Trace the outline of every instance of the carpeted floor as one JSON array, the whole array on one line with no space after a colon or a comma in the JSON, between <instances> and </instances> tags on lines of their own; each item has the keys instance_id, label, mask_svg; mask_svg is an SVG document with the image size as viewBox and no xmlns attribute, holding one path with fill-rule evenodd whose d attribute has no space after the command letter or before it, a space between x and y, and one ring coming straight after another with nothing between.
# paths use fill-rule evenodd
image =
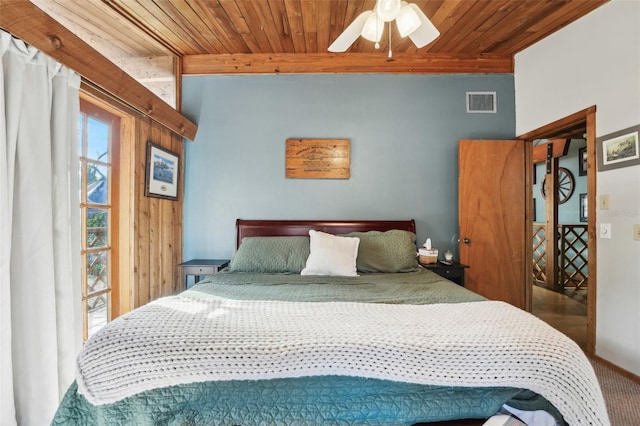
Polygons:
<instances>
[{"instance_id":1,"label":"carpeted floor","mask_svg":"<svg viewBox=\"0 0 640 426\"><path fill-rule=\"evenodd\" d=\"M592 360L592 364L601 386L611 423L612 426L636 426L640 425L640 384L633 381L617 373L596 361Z\"/></svg>"},{"instance_id":2,"label":"carpeted floor","mask_svg":"<svg viewBox=\"0 0 640 426\"><path fill-rule=\"evenodd\" d=\"M586 332L587 324L586 305L572 297L533 285L533 306L532 313L573 339L584 350L586 346ZM612 426L640 426L640 384L615 372L599 362L592 360L592 364L601 385Z\"/></svg>"}]
</instances>

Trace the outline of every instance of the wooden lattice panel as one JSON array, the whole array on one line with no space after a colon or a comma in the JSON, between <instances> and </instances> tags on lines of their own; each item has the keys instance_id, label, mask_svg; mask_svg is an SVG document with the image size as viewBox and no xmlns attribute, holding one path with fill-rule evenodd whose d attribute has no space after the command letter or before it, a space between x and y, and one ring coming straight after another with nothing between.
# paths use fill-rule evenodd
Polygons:
<instances>
[{"instance_id":1,"label":"wooden lattice panel","mask_svg":"<svg viewBox=\"0 0 640 426\"><path fill-rule=\"evenodd\" d=\"M87 229L87 248L100 248L108 246L108 235L106 227L91 227Z\"/></svg>"},{"instance_id":2,"label":"wooden lattice panel","mask_svg":"<svg viewBox=\"0 0 640 426\"><path fill-rule=\"evenodd\" d=\"M546 283L545 265L546 261L545 241L546 237L545 232L545 225L543 224L533 223L533 280L537 282Z\"/></svg>"},{"instance_id":3,"label":"wooden lattice panel","mask_svg":"<svg viewBox=\"0 0 640 426\"><path fill-rule=\"evenodd\" d=\"M577 290L587 286L588 274L588 238L586 225L564 225L560 227L560 254L561 262L559 262L560 268L560 277L563 288L571 287Z\"/></svg>"}]
</instances>

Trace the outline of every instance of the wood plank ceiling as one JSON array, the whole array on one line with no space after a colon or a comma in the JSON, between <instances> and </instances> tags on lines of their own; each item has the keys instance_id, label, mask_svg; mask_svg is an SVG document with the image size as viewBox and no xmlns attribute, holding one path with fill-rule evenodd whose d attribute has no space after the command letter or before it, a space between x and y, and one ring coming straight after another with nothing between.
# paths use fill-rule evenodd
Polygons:
<instances>
[{"instance_id":1,"label":"wood plank ceiling","mask_svg":"<svg viewBox=\"0 0 640 426\"><path fill-rule=\"evenodd\" d=\"M375 8L375 0L90 0L31 0L37 5L90 43L107 43L122 55L132 57L149 57L173 55L182 59L184 73L285 72L379 72L512 72L515 54L604 4L609 0L411 0L430 18L442 35L432 43L418 50L408 38L402 39L393 25L390 44L386 28L378 51L372 42L359 38L346 53L330 54L326 49L361 12ZM393 62L386 57L390 45L393 52Z\"/></svg>"}]
</instances>

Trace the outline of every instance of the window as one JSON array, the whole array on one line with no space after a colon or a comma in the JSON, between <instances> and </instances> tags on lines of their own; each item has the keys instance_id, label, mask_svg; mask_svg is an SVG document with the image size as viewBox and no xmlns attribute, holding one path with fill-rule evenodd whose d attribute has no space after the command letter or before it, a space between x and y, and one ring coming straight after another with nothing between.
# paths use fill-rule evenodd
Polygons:
<instances>
[{"instance_id":1,"label":"window","mask_svg":"<svg viewBox=\"0 0 640 426\"><path fill-rule=\"evenodd\" d=\"M80 175L81 181L80 204L82 223L82 289L84 320L84 338L86 339L112 319L117 303L114 299L117 295L117 272L118 177L120 118L82 99L80 105L79 128Z\"/></svg>"}]
</instances>

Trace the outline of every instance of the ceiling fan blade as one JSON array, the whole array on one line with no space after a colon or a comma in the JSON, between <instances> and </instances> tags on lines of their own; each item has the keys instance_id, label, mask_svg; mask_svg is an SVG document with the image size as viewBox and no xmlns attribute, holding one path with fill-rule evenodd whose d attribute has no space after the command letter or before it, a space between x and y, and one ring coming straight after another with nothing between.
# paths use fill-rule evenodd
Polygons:
<instances>
[{"instance_id":1,"label":"ceiling fan blade","mask_svg":"<svg viewBox=\"0 0 640 426\"><path fill-rule=\"evenodd\" d=\"M338 37L329 47L327 51L334 52L343 52L347 50L361 34L363 28L366 20L373 11L365 11L358 16Z\"/></svg>"},{"instance_id":2,"label":"ceiling fan blade","mask_svg":"<svg viewBox=\"0 0 640 426\"><path fill-rule=\"evenodd\" d=\"M440 34L440 33L437 29L431 22L417 5L411 3L409 5L416 13L420 19L421 25L413 32L408 35L408 36L417 47L420 48L425 46L435 40Z\"/></svg>"}]
</instances>

